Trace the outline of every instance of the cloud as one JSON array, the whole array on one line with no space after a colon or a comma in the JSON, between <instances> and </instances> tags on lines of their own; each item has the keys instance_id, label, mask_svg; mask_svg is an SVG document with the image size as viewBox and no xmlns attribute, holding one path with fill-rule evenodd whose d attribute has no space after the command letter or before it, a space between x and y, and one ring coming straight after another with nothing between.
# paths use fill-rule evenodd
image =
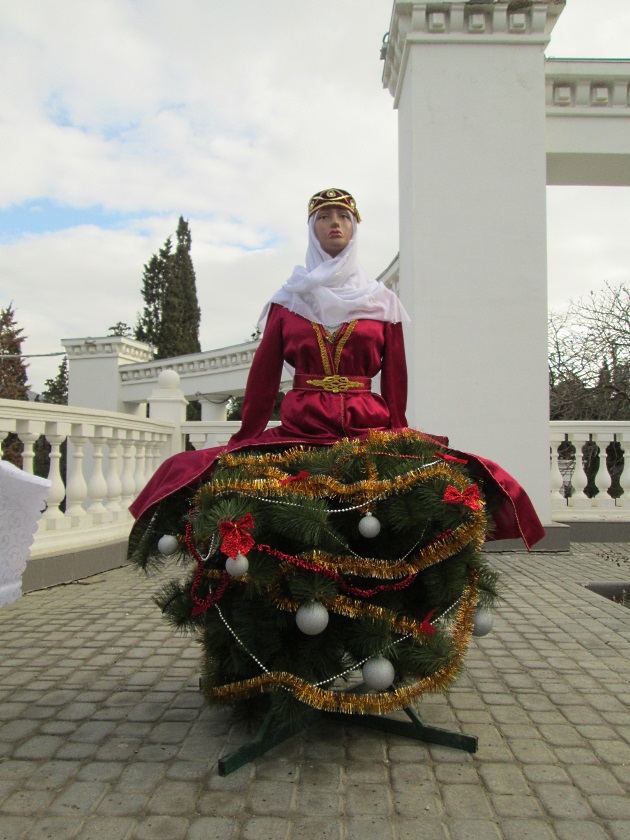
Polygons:
<instances>
[{"instance_id":1,"label":"cloud","mask_svg":"<svg viewBox=\"0 0 630 840\"><path fill-rule=\"evenodd\" d=\"M364 221L360 228L362 261L373 276L386 268L398 249L397 117L390 94L382 89L379 49L390 19L392 0L339 0L331 4L300 3L295 0L182 0L175 6L165 0L68 0L57 3L22 0L4 8L0 41L7 84L0 89L0 153L7 164L0 182L0 212L8 223L0 244L0 300L14 300L19 322L28 336L25 352L51 352L62 338L102 334L117 320L133 323L140 306L141 268L174 230L180 213L190 222L202 317L201 340L205 349L247 339L265 301L304 257L306 200L324 186L343 186L355 193ZM622 276L627 253L614 242L622 235L618 218L628 218L627 198L599 199L597 219L578 214L577 203L588 209L588 192L549 194L551 300L561 300L594 277ZM620 9L619 0L570 0L555 29L548 54L622 54L627 50L630 10ZM56 371L56 360L31 364L30 379L37 388ZM575 259L580 232L594 237L589 259Z\"/></svg>"}]
</instances>

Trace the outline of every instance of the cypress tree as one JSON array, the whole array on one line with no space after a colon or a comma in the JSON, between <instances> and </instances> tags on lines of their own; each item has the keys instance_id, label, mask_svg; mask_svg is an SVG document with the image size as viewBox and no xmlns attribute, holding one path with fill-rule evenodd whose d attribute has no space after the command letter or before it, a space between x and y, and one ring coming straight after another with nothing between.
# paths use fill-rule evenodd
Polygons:
<instances>
[{"instance_id":1,"label":"cypress tree","mask_svg":"<svg viewBox=\"0 0 630 840\"><path fill-rule=\"evenodd\" d=\"M196 278L191 256L191 233L187 222L180 215L176 233L177 244L174 251L171 237L168 237L158 254L154 254L144 268L142 294L145 304L143 312L138 316L134 337L138 340L145 341L156 347L156 358L166 358L200 352L199 329L201 316L196 289Z\"/></svg>"},{"instance_id":2,"label":"cypress tree","mask_svg":"<svg viewBox=\"0 0 630 840\"><path fill-rule=\"evenodd\" d=\"M144 268L141 293L145 304L142 313L138 315L134 336L136 340L147 342L157 348L162 319L163 301L168 279L172 254L172 241L170 235L158 253L153 255Z\"/></svg>"},{"instance_id":3,"label":"cypress tree","mask_svg":"<svg viewBox=\"0 0 630 840\"><path fill-rule=\"evenodd\" d=\"M67 356L64 356L57 373L55 377L46 380L44 389L40 397L41 402L60 405L68 405L68 361Z\"/></svg>"}]
</instances>

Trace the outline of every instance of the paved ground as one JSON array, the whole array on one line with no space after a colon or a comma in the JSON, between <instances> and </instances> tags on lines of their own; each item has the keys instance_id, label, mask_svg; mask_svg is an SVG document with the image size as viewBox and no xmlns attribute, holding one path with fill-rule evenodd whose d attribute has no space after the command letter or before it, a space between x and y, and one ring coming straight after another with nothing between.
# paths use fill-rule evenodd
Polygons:
<instances>
[{"instance_id":1,"label":"paved ground","mask_svg":"<svg viewBox=\"0 0 630 840\"><path fill-rule=\"evenodd\" d=\"M333 723L320 724L226 778L217 775L216 760L247 736L224 712L204 707L197 690L197 648L192 640L173 634L149 598L158 583L126 567L84 581L30 594L0 612L0 839L189 840L453 840L593 840L630 837L630 611L582 588L593 580L630 581L630 545L575 545L572 555L493 555L492 562L502 569L506 597L490 635L472 642L466 674L448 696L426 697L418 707L426 722L478 735L480 751L475 755L409 742L400 737Z\"/></svg>"}]
</instances>

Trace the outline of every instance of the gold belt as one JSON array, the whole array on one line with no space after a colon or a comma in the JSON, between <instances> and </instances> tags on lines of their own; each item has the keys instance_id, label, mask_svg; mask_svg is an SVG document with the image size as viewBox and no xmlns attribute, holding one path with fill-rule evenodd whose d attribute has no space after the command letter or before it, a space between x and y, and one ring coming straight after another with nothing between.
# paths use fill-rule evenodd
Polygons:
<instances>
[{"instance_id":1,"label":"gold belt","mask_svg":"<svg viewBox=\"0 0 630 840\"><path fill-rule=\"evenodd\" d=\"M323 390L327 392L338 394L350 391L354 392L371 390L371 377L355 376L351 378L337 374L322 377L317 374L296 374L293 381L293 388L301 390L311 390L318 391Z\"/></svg>"}]
</instances>

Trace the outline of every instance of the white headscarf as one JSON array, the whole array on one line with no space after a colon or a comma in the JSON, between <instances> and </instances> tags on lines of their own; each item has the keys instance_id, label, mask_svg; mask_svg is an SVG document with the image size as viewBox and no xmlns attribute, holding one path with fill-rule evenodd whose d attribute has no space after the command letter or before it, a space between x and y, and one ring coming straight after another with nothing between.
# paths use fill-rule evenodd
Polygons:
<instances>
[{"instance_id":1,"label":"white headscarf","mask_svg":"<svg viewBox=\"0 0 630 840\"><path fill-rule=\"evenodd\" d=\"M410 319L396 295L379 281L370 279L357 257L357 222L352 214L353 235L349 243L337 256L333 257L324 251L316 237L314 227L316 213L309 218L309 242L306 257L306 266L296 266L290 278L265 306L259 320L259 327L262 327L271 304L275 302L311 321L330 327L358 319L369 319L396 323L400 322L407 323Z\"/></svg>"}]
</instances>

